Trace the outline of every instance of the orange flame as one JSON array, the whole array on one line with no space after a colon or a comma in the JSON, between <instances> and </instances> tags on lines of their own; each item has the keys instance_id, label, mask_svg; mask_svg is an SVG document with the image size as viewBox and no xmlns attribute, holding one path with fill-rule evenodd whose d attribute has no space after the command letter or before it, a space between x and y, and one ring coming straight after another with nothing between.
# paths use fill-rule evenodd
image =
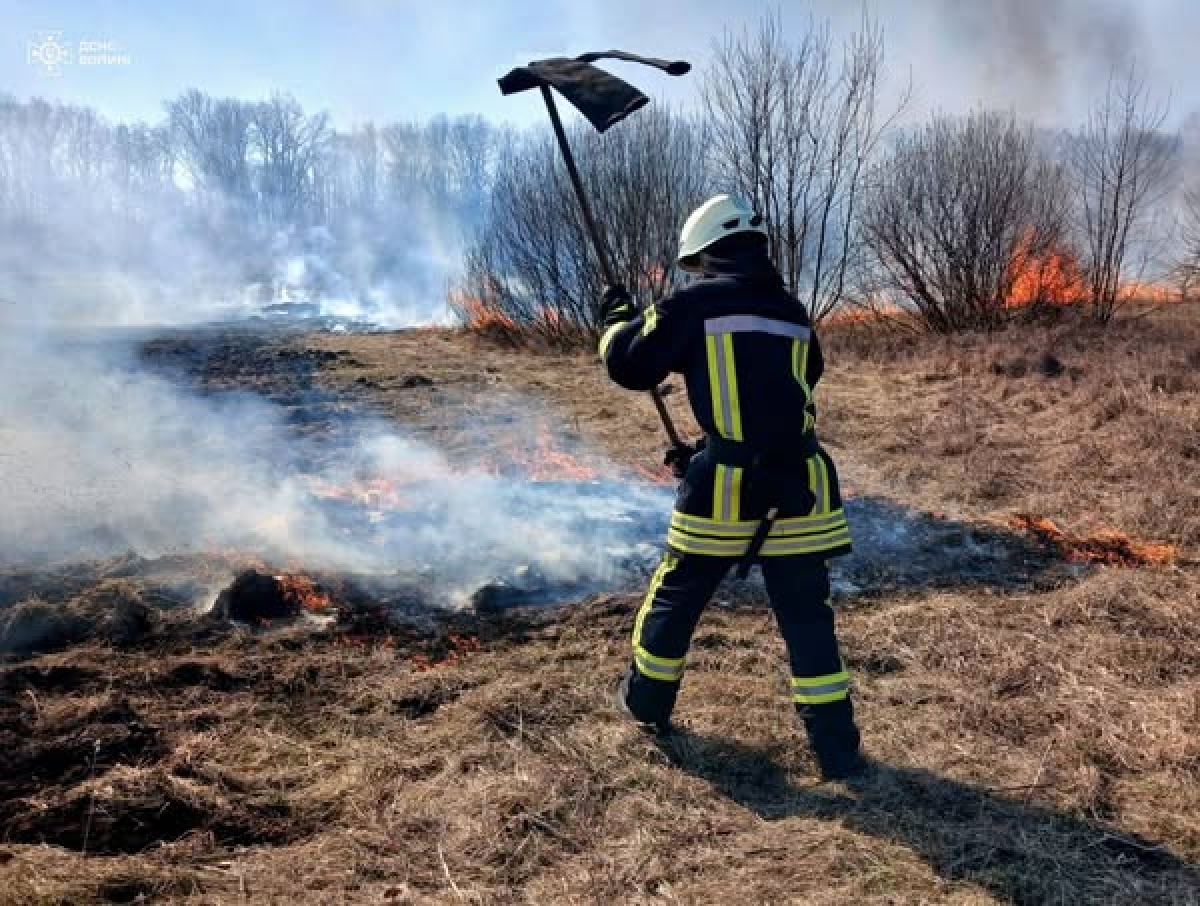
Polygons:
<instances>
[{"instance_id":1,"label":"orange flame","mask_svg":"<svg viewBox=\"0 0 1200 906\"><path fill-rule=\"evenodd\" d=\"M310 578L301 574L286 574L274 576L282 595L286 601L310 612L321 612L326 611L332 607L332 602L328 594L324 591Z\"/></svg>"},{"instance_id":2,"label":"orange flame","mask_svg":"<svg viewBox=\"0 0 1200 906\"><path fill-rule=\"evenodd\" d=\"M1009 266L1009 275L1012 280L1012 287L1006 302L1006 307L1017 308L1038 304L1067 305L1079 302L1087 295L1081 268L1075 255L1066 248L1053 248L1043 253L1034 252L1031 247L1031 239L1026 238L1020 244Z\"/></svg>"},{"instance_id":3,"label":"orange flame","mask_svg":"<svg viewBox=\"0 0 1200 906\"><path fill-rule=\"evenodd\" d=\"M539 428L532 455L527 464L530 479L536 481L561 480L588 481L599 477L599 471L594 465L590 465L563 450L557 448L553 437L547 426L543 425Z\"/></svg>"},{"instance_id":4,"label":"orange flame","mask_svg":"<svg viewBox=\"0 0 1200 906\"><path fill-rule=\"evenodd\" d=\"M315 481L312 486L312 493L319 498L344 500L374 509L395 508L404 506L405 499L396 482L383 478L362 479L348 485L334 485Z\"/></svg>"},{"instance_id":5,"label":"orange flame","mask_svg":"<svg viewBox=\"0 0 1200 906\"><path fill-rule=\"evenodd\" d=\"M426 672L440 667L457 665L468 656L483 651L483 645L476 636L461 636L455 633L449 633L442 644L435 644L425 653L419 653L411 656L411 663L415 672Z\"/></svg>"},{"instance_id":6,"label":"orange flame","mask_svg":"<svg viewBox=\"0 0 1200 906\"><path fill-rule=\"evenodd\" d=\"M524 478L531 481L592 480L601 477L601 471L598 466L559 448L552 432L543 422L538 428L531 444L523 445L516 439L509 439L505 447L486 458L481 464L484 471L494 475L511 474L515 469Z\"/></svg>"},{"instance_id":7,"label":"orange flame","mask_svg":"<svg viewBox=\"0 0 1200 906\"><path fill-rule=\"evenodd\" d=\"M1144 302L1158 304L1164 304L1182 301L1182 292L1178 289L1161 284L1145 281L1130 281L1121 287L1119 294L1121 302Z\"/></svg>"},{"instance_id":8,"label":"orange flame","mask_svg":"<svg viewBox=\"0 0 1200 906\"><path fill-rule=\"evenodd\" d=\"M1012 527L1029 532L1042 541L1053 545L1066 560L1073 562L1088 562L1130 567L1153 565L1169 565L1177 559L1177 548L1167 543L1139 541L1113 530L1104 530L1090 536L1072 536L1065 532L1048 518L1031 514L1017 514L1009 521Z\"/></svg>"},{"instance_id":9,"label":"orange flame","mask_svg":"<svg viewBox=\"0 0 1200 906\"><path fill-rule=\"evenodd\" d=\"M463 324L468 330L475 331L499 330L505 332L515 332L519 330L518 324L497 305L494 297L475 295L462 288L457 288L450 291L450 302L463 316Z\"/></svg>"}]
</instances>

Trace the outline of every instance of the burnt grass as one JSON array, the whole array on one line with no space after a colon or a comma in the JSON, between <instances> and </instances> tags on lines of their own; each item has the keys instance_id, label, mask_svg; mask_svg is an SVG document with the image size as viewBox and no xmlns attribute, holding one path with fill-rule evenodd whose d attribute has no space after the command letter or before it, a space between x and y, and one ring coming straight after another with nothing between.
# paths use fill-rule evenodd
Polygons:
<instances>
[{"instance_id":1,"label":"burnt grass","mask_svg":"<svg viewBox=\"0 0 1200 906\"><path fill-rule=\"evenodd\" d=\"M1177 312L1095 335L1063 326L949 340L829 335L831 368L821 405L827 441L858 504L865 560L843 572L838 623L872 769L851 783L821 784L789 711L781 646L755 586L726 584L697 632L672 736L655 740L624 723L609 704L640 592L602 593L549 608L487 609L431 616L414 585L406 603L344 577L321 577L336 618L320 629L303 619L244 626L197 610L248 566L236 553L67 564L0 575L0 616L60 614L65 630L0 655L0 901L11 903L173 902L938 903L1200 903L1200 593L1191 446L1200 393L1191 371L1200 315ZM465 425L502 432L506 399L539 395L591 443L629 464L656 462L661 450L649 401L610 390L590 355L526 355L445 330L364 336L210 331L160 337L144 354L210 393L259 392L288 407L299 430L320 434L342 408L390 417L452 451L468 447ZM1013 512L1037 512L1078 533L1107 527L1179 547L1172 567L1079 569L1003 527ZM885 529L895 521L922 529L915 547Z\"/></svg>"}]
</instances>

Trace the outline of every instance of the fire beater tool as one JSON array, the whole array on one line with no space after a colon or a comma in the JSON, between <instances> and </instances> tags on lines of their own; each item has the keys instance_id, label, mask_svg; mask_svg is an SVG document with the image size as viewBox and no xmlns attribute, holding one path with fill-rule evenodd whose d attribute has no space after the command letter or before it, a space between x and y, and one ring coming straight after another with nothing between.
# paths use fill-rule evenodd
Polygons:
<instances>
[{"instance_id":1,"label":"fire beater tool","mask_svg":"<svg viewBox=\"0 0 1200 906\"><path fill-rule=\"evenodd\" d=\"M617 50L584 54L573 59L564 57L536 61L514 69L497 81L504 96L536 88L540 90L590 238L605 280L610 286L618 283L616 274L584 189L551 89L557 89L601 133L647 104L650 99L631 84L592 64L600 59L613 59L647 65L679 77L690 71L690 63L644 57ZM655 388L649 392L673 448L684 447L659 390Z\"/></svg>"}]
</instances>

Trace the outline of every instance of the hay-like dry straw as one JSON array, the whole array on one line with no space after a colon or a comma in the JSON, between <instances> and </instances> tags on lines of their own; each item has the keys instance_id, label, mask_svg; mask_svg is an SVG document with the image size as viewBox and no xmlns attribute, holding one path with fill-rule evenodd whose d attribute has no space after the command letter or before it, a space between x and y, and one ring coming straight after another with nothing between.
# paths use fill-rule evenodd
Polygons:
<instances>
[{"instance_id":1,"label":"hay-like dry straw","mask_svg":"<svg viewBox=\"0 0 1200 906\"><path fill-rule=\"evenodd\" d=\"M1194 903L1200 900L1200 584L1193 564L1197 545L1195 315L1178 313L1101 333L1065 325L1048 333L1032 328L960 340L827 340L832 369L820 401L824 434L851 486L964 517L1002 522L1018 511L1043 515L1075 534L1110 528L1178 546L1177 565L1136 569L1081 567L1078 577L1039 592L970 584L843 604L839 624L873 772L851 784L819 784L788 705L782 646L759 597L730 587L699 627L678 709L683 732L658 743L621 720L610 704L638 594L605 595L535 619L495 615L444 627L439 639L398 632L387 646L345 643L354 622L330 634L195 627L184 613L167 612L138 639L83 644L0 667L0 884L7 902L344 903ZM321 379L352 393L356 377L421 372L446 389L436 407L423 387L378 390L374 402L397 418L465 450L467 439L444 431L462 411L488 412L491 390L534 390L575 418L581 434L632 464L655 461L661 444L649 401L610 389L590 356L545 356L533 370L522 355L442 331L423 336L306 338L306 344L353 352L356 368L331 357ZM56 606L52 581L16 583ZM89 801L95 806L86 857L78 844ZM156 594L134 564L122 581ZM82 576L60 599L89 595ZM89 778L92 739L102 743ZM456 648L449 634L480 644Z\"/></svg>"}]
</instances>

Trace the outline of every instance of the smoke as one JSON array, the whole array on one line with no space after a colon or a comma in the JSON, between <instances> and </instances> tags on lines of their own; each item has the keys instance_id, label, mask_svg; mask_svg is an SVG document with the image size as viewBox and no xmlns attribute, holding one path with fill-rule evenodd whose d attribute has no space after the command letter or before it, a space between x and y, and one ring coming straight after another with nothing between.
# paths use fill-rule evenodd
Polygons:
<instances>
[{"instance_id":1,"label":"smoke","mask_svg":"<svg viewBox=\"0 0 1200 906\"><path fill-rule=\"evenodd\" d=\"M868 11L877 16L887 35L889 61L912 75L917 97L908 114L919 121L932 110L954 113L980 107L1009 109L1050 129L1076 128L1103 96L1108 79L1136 67L1160 102L1171 97L1175 124L1200 105L1200 96L1190 70L1190 37L1200 25L1200 6L1181 0L983 0L926 0L902 5L867 3Z\"/></svg>"},{"instance_id":2,"label":"smoke","mask_svg":"<svg viewBox=\"0 0 1200 906\"><path fill-rule=\"evenodd\" d=\"M0 567L83 560L131 551L144 556L229 550L304 569L376 574L414 573L436 579L434 594L453 599L494 578L533 572L549 581L608 582L646 530L626 509L667 512L661 489L622 489L620 506L575 484L500 481L483 465L463 467L387 424L346 417L312 439L296 430L285 409L251 393L203 394L147 366L140 345L163 325L190 326L202 338L207 323L270 319L355 329L423 325L446 320L445 284L460 260L460 238L479 191L478 182L440 180L430 162L440 146L465 149L460 166L469 171L489 136L485 128L450 121L395 133L415 147L411 179L392 172L386 199L373 177L322 220L273 221L271 209L252 210L255 197L191 185L149 157L134 166L94 136L119 136L89 111L0 100L0 160L16 161L0 182ZM36 123L51 124L61 140L50 157L38 145ZM393 487L395 500L357 499L356 488ZM512 419L514 434L532 427L527 411Z\"/></svg>"},{"instance_id":3,"label":"smoke","mask_svg":"<svg viewBox=\"0 0 1200 906\"><path fill-rule=\"evenodd\" d=\"M131 550L143 556L231 550L309 569L378 574L428 574L444 598L460 597L491 579L531 569L552 582L610 582L648 532L639 512L665 513L669 506L661 488L622 488L619 497L581 485L500 480L482 466L465 468L379 422L345 421L318 440L303 440L288 426L281 408L253 395L200 396L138 367L130 354L128 334L98 341L96 331L44 335L34 344L29 333L0 337L0 493L4 500L0 530L0 566L92 559ZM381 499L368 499L362 488L387 489Z\"/></svg>"},{"instance_id":4,"label":"smoke","mask_svg":"<svg viewBox=\"0 0 1200 906\"><path fill-rule=\"evenodd\" d=\"M945 25L949 39L964 49L976 61L984 80L1019 101L1022 110L1041 111L1056 103L1080 81L1094 84L1097 77L1102 81L1113 67L1124 68L1143 54L1146 38L1138 9L1131 3L1108 0L1012 0L1002 3L936 0L936 15Z\"/></svg>"}]
</instances>

